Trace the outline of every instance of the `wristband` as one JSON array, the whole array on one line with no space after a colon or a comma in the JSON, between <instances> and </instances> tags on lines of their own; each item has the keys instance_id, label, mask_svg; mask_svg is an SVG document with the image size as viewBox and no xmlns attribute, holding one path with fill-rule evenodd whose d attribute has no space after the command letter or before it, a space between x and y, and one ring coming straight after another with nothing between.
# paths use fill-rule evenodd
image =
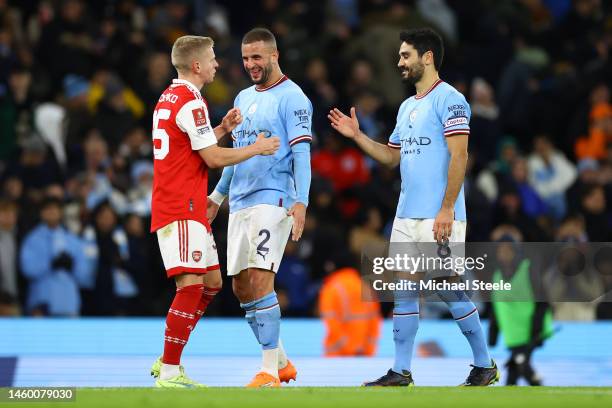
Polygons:
<instances>
[{"instance_id":1,"label":"wristband","mask_svg":"<svg viewBox=\"0 0 612 408\"><path fill-rule=\"evenodd\" d=\"M210 200L219 206L222 204L226 197L227 196L222 194L216 190L214 190L208 197L209 201Z\"/></svg>"}]
</instances>

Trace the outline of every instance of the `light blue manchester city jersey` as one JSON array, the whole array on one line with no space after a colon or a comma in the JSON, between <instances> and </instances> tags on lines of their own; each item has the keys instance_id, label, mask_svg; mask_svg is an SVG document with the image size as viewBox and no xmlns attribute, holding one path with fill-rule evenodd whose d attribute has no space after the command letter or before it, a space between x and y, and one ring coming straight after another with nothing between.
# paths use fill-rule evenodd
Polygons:
<instances>
[{"instance_id":1,"label":"light blue manchester city jersey","mask_svg":"<svg viewBox=\"0 0 612 408\"><path fill-rule=\"evenodd\" d=\"M263 132L267 136L278 136L280 140L280 148L274 155L266 156L258 155L234 166L234 171L231 181L229 195L230 213L259 204L269 204L290 208L296 200L296 190L293 169L293 155L290 147L300 142L311 142L312 104L297 84L283 76L278 82L263 90L258 90L253 86L241 91L235 99L234 106L240 108L244 121L232 131L233 147L243 147L254 143L258 134Z\"/></svg>"},{"instance_id":2,"label":"light blue manchester city jersey","mask_svg":"<svg viewBox=\"0 0 612 408\"><path fill-rule=\"evenodd\" d=\"M441 207L445 194L448 178L448 168L450 157L446 139L461 134L469 134L470 108L463 95L450 85L438 79L430 89L421 96L413 96L404 101L400 107L395 128L389 139L388 145L401 150L400 170L401 174L401 191L396 216L400 218L413 218L418 219L435 218ZM455 220L466 221L464 190L462 186L455 205Z\"/></svg>"}]
</instances>

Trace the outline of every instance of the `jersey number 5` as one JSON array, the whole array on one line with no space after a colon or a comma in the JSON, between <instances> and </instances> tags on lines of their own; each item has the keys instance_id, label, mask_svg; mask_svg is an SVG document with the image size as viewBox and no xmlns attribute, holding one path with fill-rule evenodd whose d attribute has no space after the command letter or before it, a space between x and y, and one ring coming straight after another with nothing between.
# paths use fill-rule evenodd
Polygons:
<instances>
[{"instance_id":1,"label":"jersey number 5","mask_svg":"<svg viewBox=\"0 0 612 408\"><path fill-rule=\"evenodd\" d=\"M154 159L158 160L162 160L168 155L169 151L169 136L166 131L162 128L159 128L160 122L169 119L171 112L169 109L159 109L154 111L153 118L153 147ZM157 139L159 142L155 143Z\"/></svg>"}]
</instances>

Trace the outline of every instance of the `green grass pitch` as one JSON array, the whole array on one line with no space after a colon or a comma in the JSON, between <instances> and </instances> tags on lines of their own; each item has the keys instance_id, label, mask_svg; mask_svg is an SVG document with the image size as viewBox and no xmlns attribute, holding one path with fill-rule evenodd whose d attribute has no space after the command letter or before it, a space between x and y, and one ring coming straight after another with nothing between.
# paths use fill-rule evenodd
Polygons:
<instances>
[{"instance_id":1,"label":"green grass pitch","mask_svg":"<svg viewBox=\"0 0 612 408\"><path fill-rule=\"evenodd\" d=\"M332 387L289 387L278 389L212 388L193 390L175 390L148 388L78 388L76 394L76 402L53 403L43 402L21 404L5 403L0 406L61 407L139 407L148 408L161 407L165 408L184 407L210 408L214 407L227 408L271 408L280 407L287 408L360 407L377 408L450 407L454 408L467 407L473 408L506 407L518 408L535 407L550 408L569 407L575 408L612 406L612 387L500 387L478 388L438 387L388 388Z\"/></svg>"}]
</instances>

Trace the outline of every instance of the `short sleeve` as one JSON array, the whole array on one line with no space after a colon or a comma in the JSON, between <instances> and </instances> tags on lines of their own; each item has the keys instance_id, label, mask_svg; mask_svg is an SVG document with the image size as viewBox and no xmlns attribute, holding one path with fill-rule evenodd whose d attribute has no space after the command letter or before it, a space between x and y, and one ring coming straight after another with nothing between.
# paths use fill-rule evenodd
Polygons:
<instances>
[{"instance_id":1,"label":"short sleeve","mask_svg":"<svg viewBox=\"0 0 612 408\"><path fill-rule=\"evenodd\" d=\"M239 94L235 97L233 105L234 108L240 108L239 104L240 102L240 94L242 93L237 93ZM231 132L230 133L231 139L234 141L236 141L236 136L235 136L233 131Z\"/></svg>"},{"instance_id":2,"label":"short sleeve","mask_svg":"<svg viewBox=\"0 0 612 408\"><path fill-rule=\"evenodd\" d=\"M313 111L311 101L301 92L292 92L286 96L286 101L282 114L285 119L285 126L290 147L302 142L312 142L312 119Z\"/></svg>"},{"instance_id":3,"label":"short sleeve","mask_svg":"<svg viewBox=\"0 0 612 408\"><path fill-rule=\"evenodd\" d=\"M192 150L200 150L217 143L216 137L210 123L207 107L201 99L194 99L184 104L176 116L176 124L181 130L187 133L190 139Z\"/></svg>"},{"instance_id":4,"label":"short sleeve","mask_svg":"<svg viewBox=\"0 0 612 408\"><path fill-rule=\"evenodd\" d=\"M440 116L442 120L444 135L445 137L449 137L459 135L469 135L470 131L469 122L470 122L471 112L470 108L464 96L458 92L453 92L447 95L440 107L441 111Z\"/></svg>"},{"instance_id":5,"label":"short sleeve","mask_svg":"<svg viewBox=\"0 0 612 408\"><path fill-rule=\"evenodd\" d=\"M400 149L401 147L400 136L400 121L402 113L404 109L405 103L404 103L400 106L396 120L396 124L394 129L392 133L389 138L388 144L387 145L392 148L396 149Z\"/></svg>"}]
</instances>

